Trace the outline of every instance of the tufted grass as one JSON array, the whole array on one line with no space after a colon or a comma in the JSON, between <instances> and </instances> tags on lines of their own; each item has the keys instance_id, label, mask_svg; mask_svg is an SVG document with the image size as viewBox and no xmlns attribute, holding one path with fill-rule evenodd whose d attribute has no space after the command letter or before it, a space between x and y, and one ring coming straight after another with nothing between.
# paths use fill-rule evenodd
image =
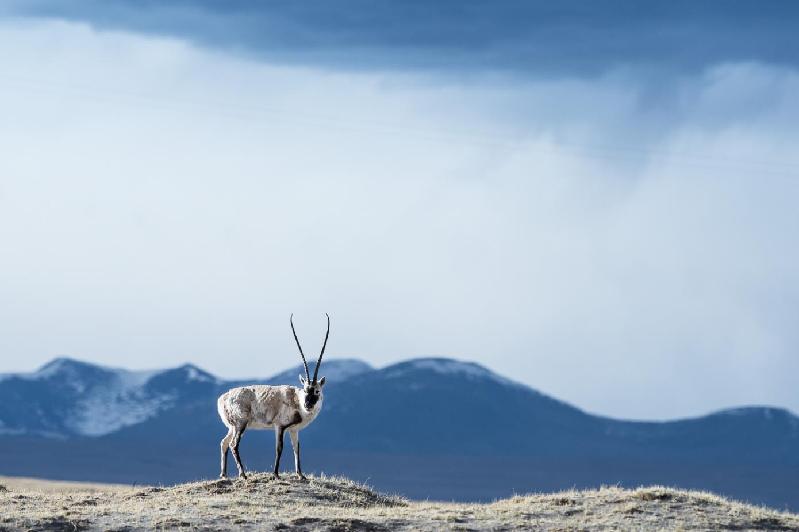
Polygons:
<instances>
[{"instance_id":1,"label":"tufted grass","mask_svg":"<svg viewBox=\"0 0 799 532\"><path fill-rule=\"evenodd\" d=\"M381 494L364 485L342 477L312 476L305 482L288 475L276 481L269 473L253 473L248 480L212 480L162 487L136 487L55 483L0 479L0 530L176 530L353 530L376 531L401 530L505 530L528 529L555 530L701 530L725 529L748 530L799 530L799 516L729 500L707 492L685 491L656 486L631 490L618 487L517 496L487 504L472 504L410 501L396 496Z\"/></svg>"}]
</instances>

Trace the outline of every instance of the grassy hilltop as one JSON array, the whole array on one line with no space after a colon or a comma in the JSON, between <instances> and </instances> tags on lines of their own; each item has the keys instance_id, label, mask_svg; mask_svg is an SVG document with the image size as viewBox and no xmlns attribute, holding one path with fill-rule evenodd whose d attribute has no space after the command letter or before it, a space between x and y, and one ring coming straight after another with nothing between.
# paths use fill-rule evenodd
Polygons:
<instances>
[{"instance_id":1,"label":"grassy hilltop","mask_svg":"<svg viewBox=\"0 0 799 532\"><path fill-rule=\"evenodd\" d=\"M799 530L799 516L734 502L708 493L682 491L657 487L629 490L613 487L589 491L577 491L519 496L486 504L415 502L378 493L364 486L340 477L311 477L305 482L289 476L276 480L270 474L258 473L245 480L214 480L163 487L131 487L115 485L88 485L3 479L0 491L0 530L113 530L168 529L239 530L244 529L370 531L409 530L502 530L539 528L548 530L681 529L738 529Z\"/></svg>"}]
</instances>

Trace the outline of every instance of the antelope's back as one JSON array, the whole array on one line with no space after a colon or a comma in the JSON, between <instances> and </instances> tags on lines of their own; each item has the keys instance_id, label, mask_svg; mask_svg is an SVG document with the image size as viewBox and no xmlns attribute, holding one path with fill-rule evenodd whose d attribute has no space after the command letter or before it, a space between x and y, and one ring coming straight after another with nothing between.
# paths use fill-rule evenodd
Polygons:
<instances>
[{"instance_id":1,"label":"antelope's back","mask_svg":"<svg viewBox=\"0 0 799 532\"><path fill-rule=\"evenodd\" d=\"M298 390L294 387L286 385L275 386L269 385L251 385L229 389L218 398L218 410L223 422L227 425L232 427L248 425L254 428L271 426L275 419L279 417L282 412L288 409L295 410L299 408Z\"/></svg>"}]
</instances>

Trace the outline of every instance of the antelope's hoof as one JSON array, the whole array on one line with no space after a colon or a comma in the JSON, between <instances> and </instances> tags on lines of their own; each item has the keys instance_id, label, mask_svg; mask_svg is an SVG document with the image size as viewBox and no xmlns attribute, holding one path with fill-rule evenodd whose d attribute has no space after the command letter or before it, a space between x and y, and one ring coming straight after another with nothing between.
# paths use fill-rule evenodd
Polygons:
<instances>
[{"instance_id":1,"label":"antelope's hoof","mask_svg":"<svg viewBox=\"0 0 799 532\"><path fill-rule=\"evenodd\" d=\"M239 478L246 480L248 478L246 474L247 473L242 472L241 474L240 472Z\"/></svg>"},{"instance_id":2,"label":"antelope's hoof","mask_svg":"<svg viewBox=\"0 0 799 532\"><path fill-rule=\"evenodd\" d=\"M222 479L226 479L227 477L226 473L220 473L219 478Z\"/></svg>"},{"instance_id":3,"label":"antelope's hoof","mask_svg":"<svg viewBox=\"0 0 799 532\"><path fill-rule=\"evenodd\" d=\"M304 481L308 479L302 474L300 473L296 476L298 476L298 479Z\"/></svg>"},{"instance_id":4,"label":"antelope's hoof","mask_svg":"<svg viewBox=\"0 0 799 532\"><path fill-rule=\"evenodd\" d=\"M280 478L280 477L279 473L273 473L274 477L274 479L279 480Z\"/></svg>"}]
</instances>

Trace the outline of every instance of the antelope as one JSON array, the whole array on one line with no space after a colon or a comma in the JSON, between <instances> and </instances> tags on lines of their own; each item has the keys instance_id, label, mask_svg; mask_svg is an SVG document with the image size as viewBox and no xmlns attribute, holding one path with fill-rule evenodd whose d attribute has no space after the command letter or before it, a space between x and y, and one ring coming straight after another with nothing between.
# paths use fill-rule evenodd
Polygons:
<instances>
[{"instance_id":1,"label":"antelope","mask_svg":"<svg viewBox=\"0 0 799 532\"><path fill-rule=\"evenodd\" d=\"M317 381L318 372L326 346L330 330L330 318L327 314L327 330L323 345L315 367L313 379L310 377L308 365L294 327L292 314L290 318L291 328L304 365L305 375L300 374L299 379L301 387L282 385L250 385L231 389L220 396L217 401L218 413L229 431L221 441L221 479L227 476L227 451L231 450L240 478L247 479L239 454L239 443L245 429L274 429L276 445L275 449L274 476L279 479L279 465L283 447L284 432L288 431L292 442L296 473L300 479L305 479L301 469L299 431L309 425L320 412L322 404L322 390L325 383L324 377Z\"/></svg>"}]
</instances>

